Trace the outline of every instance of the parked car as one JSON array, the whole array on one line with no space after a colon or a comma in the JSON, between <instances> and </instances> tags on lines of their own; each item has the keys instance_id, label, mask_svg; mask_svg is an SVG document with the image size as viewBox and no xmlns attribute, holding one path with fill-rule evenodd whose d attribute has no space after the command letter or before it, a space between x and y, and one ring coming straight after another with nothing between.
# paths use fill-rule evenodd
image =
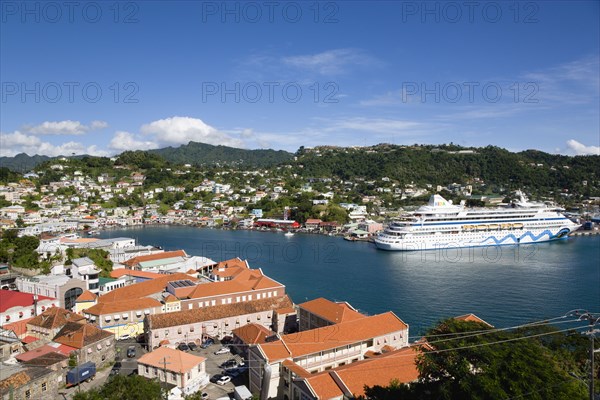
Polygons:
<instances>
[{"instance_id":1,"label":"parked car","mask_svg":"<svg viewBox=\"0 0 600 400\"><path fill-rule=\"evenodd\" d=\"M190 350L195 351L198 347L194 342L190 342L187 344Z\"/></svg>"},{"instance_id":2,"label":"parked car","mask_svg":"<svg viewBox=\"0 0 600 400\"><path fill-rule=\"evenodd\" d=\"M230 377L233 378L238 377L236 376L240 375L240 372L238 368L231 368L224 371L225 375Z\"/></svg>"},{"instance_id":3,"label":"parked car","mask_svg":"<svg viewBox=\"0 0 600 400\"><path fill-rule=\"evenodd\" d=\"M210 378L210 382L215 383L222 377L225 375L220 374L216 374L214 375Z\"/></svg>"},{"instance_id":4,"label":"parked car","mask_svg":"<svg viewBox=\"0 0 600 400\"><path fill-rule=\"evenodd\" d=\"M229 376L222 376L216 383L219 385L224 385L230 382L231 382L232 378Z\"/></svg>"},{"instance_id":5,"label":"parked car","mask_svg":"<svg viewBox=\"0 0 600 400\"><path fill-rule=\"evenodd\" d=\"M209 397L208 393L204 392L206 393L202 393L200 397L201 397L202 400L208 400L209 398Z\"/></svg>"},{"instance_id":6,"label":"parked car","mask_svg":"<svg viewBox=\"0 0 600 400\"><path fill-rule=\"evenodd\" d=\"M213 344L214 344L214 340L209 338L210 339L207 339L202 343L200 347L204 349L207 348Z\"/></svg>"},{"instance_id":7,"label":"parked car","mask_svg":"<svg viewBox=\"0 0 600 400\"><path fill-rule=\"evenodd\" d=\"M237 362L236 360L232 358L224 362L219 366L224 369L225 369L237 367Z\"/></svg>"},{"instance_id":8,"label":"parked car","mask_svg":"<svg viewBox=\"0 0 600 400\"><path fill-rule=\"evenodd\" d=\"M119 340L127 340L131 338L131 335L127 334L125 334L121 335L118 339Z\"/></svg>"},{"instance_id":9,"label":"parked car","mask_svg":"<svg viewBox=\"0 0 600 400\"><path fill-rule=\"evenodd\" d=\"M228 347L223 347L213 353L216 355L226 354L230 353L230 348Z\"/></svg>"},{"instance_id":10,"label":"parked car","mask_svg":"<svg viewBox=\"0 0 600 400\"><path fill-rule=\"evenodd\" d=\"M127 356L128 358L132 358L136 356L136 350L135 346L132 345L127 348Z\"/></svg>"},{"instance_id":11,"label":"parked car","mask_svg":"<svg viewBox=\"0 0 600 400\"><path fill-rule=\"evenodd\" d=\"M177 346L177 350L178 349L182 351L186 351L190 350L189 346L185 343L181 343Z\"/></svg>"},{"instance_id":12,"label":"parked car","mask_svg":"<svg viewBox=\"0 0 600 400\"><path fill-rule=\"evenodd\" d=\"M111 376L118 375L121 369L122 365L120 362L116 362L112 368L109 375Z\"/></svg>"}]
</instances>

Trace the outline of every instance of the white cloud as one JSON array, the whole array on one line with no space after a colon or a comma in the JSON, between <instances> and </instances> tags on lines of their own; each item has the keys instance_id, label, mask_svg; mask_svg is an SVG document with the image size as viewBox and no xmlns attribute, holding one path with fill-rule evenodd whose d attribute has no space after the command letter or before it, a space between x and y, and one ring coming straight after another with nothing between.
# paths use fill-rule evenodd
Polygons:
<instances>
[{"instance_id":1,"label":"white cloud","mask_svg":"<svg viewBox=\"0 0 600 400\"><path fill-rule=\"evenodd\" d=\"M19 131L6 134L0 132L0 156L13 156L20 153L25 153L32 156L36 154L49 156L53 156L77 154L87 154L101 156L107 155L107 152L99 149L94 145L86 147L83 143L71 141L57 145L47 142L42 141L39 137L32 135L28 135Z\"/></svg>"},{"instance_id":2,"label":"white cloud","mask_svg":"<svg viewBox=\"0 0 600 400\"><path fill-rule=\"evenodd\" d=\"M186 144L191 141L206 143L216 145L221 145L235 147L243 147L245 143L241 140L233 137L205 123L201 120L196 118L175 116L173 117L159 120L143 125L140 129L141 133L152 138L159 146Z\"/></svg>"},{"instance_id":3,"label":"white cloud","mask_svg":"<svg viewBox=\"0 0 600 400\"><path fill-rule=\"evenodd\" d=\"M424 127L423 123L412 121L377 118L373 118L353 117L353 118L334 120L326 123L323 129L327 132L349 130L386 134L407 133L413 133L414 129L419 129Z\"/></svg>"},{"instance_id":4,"label":"white cloud","mask_svg":"<svg viewBox=\"0 0 600 400\"><path fill-rule=\"evenodd\" d=\"M282 62L289 66L314 71L324 75L333 75L343 73L351 66L373 66L381 63L380 62L359 49L345 48L347 49L338 49L330 50L315 54L284 57Z\"/></svg>"},{"instance_id":5,"label":"white cloud","mask_svg":"<svg viewBox=\"0 0 600 400\"><path fill-rule=\"evenodd\" d=\"M65 120L63 121L46 121L40 124L32 126L24 126L22 130L27 133L39 135L82 135L92 130L102 129L108 126L107 122L94 120L89 126L77 121Z\"/></svg>"},{"instance_id":6,"label":"white cloud","mask_svg":"<svg viewBox=\"0 0 600 400\"><path fill-rule=\"evenodd\" d=\"M150 141L146 141L137 139L135 135L131 133L123 131L117 131L113 137L109 144L109 148L113 150L119 151L134 150L145 150L158 148L158 145L154 142Z\"/></svg>"},{"instance_id":7,"label":"white cloud","mask_svg":"<svg viewBox=\"0 0 600 400\"><path fill-rule=\"evenodd\" d=\"M104 121L95 120L90 123L90 130L94 130L103 129L108 127L108 123Z\"/></svg>"},{"instance_id":8,"label":"white cloud","mask_svg":"<svg viewBox=\"0 0 600 400\"><path fill-rule=\"evenodd\" d=\"M600 146L587 146L573 139L566 142L569 149L577 155L600 155Z\"/></svg>"}]
</instances>

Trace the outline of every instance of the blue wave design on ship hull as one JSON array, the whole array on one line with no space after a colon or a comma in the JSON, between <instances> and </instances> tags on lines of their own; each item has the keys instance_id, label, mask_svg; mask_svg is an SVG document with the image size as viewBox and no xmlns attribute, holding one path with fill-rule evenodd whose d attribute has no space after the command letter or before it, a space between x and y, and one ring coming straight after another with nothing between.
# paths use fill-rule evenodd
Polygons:
<instances>
[{"instance_id":1,"label":"blue wave design on ship hull","mask_svg":"<svg viewBox=\"0 0 600 400\"><path fill-rule=\"evenodd\" d=\"M529 236L534 242L540 240L542 237L547 235L549 240L561 238L567 235L571 231L567 228L562 229L555 235L549 230L545 230L536 236L532 232L528 231L519 237L512 234L507 235L501 239L499 239L494 236L489 236L480 243L483 243L490 239L494 241L498 246L508 239L512 239L514 243L518 243L525 237Z\"/></svg>"}]
</instances>

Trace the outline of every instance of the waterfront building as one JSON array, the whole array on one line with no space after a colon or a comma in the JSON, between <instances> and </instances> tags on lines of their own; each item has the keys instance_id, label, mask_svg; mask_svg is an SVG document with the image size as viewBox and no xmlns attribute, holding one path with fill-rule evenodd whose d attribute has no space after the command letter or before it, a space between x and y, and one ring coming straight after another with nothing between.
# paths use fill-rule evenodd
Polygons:
<instances>
[{"instance_id":1,"label":"waterfront building","mask_svg":"<svg viewBox=\"0 0 600 400\"><path fill-rule=\"evenodd\" d=\"M232 330L232 345L242 357L247 358L247 353L250 346L268 342L268 338L276 337L276 333L263 325L255 323L250 323Z\"/></svg>"},{"instance_id":2,"label":"waterfront building","mask_svg":"<svg viewBox=\"0 0 600 400\"><path fill-rule=\"evenodd\" d=\"M322 298L317 298L297 305L298 313L299 327L300 331L315 329L340 323L367 317L360 313L347 302L335 302Z\"/></svg>"},{"instance_id":3,"label":"waterfront building","mask_svg":"<svg viewBox=\"0 0 600 400\"><path fill-rule=\"evenodd\" d=\"M366 359L315 374L311 374L298 365L287 364L292 372L292 398L312 400L343 400L365 395L364 390L365 385L372 387L376 385L387 387L393 379L401 383L408 383L416 381L420 375L417 366L417 358L421 351L414 347L407 347L397 350L370 357Z\"/></svg>"},{"instance_id":4,"label":"waterfront building","mask_svg":"<svg viewBox=\"0 0 600 400\"><path fill-rule=\"evenodd\" d=\"M116 289L97 298L96 303L83 311L83 315L91 323L103 329L111 332L118 338L136 336L143 333L143 321L145 316L164 312L163 294L169 282L187 280L193 282L197 280L186 274L177 273L168 275L160 275L156 278Z\"/></svg>"},{"instance_id":5,"label":"waterfront building","mask_svg":"<svg viewBox=\"0 0 600 400\"><path fill-rule=\"evenodd\" d=\"M207 337L216 338L221 338L232 335L233 330L250 323L255 323L265 326L274 331L283 330L281 326L285 322L278 319L276 310L283 308L288 308L293 305L288 296L280 296L265 299L213 306L162 314L150 314L145 320L145 330L147 334L147 341L149 348L155 348L162 342L177 343L194 341L201 342Z\"/></svg>"},{"instance_id":6,"label":"waterfront building","mask_svg":"<svg viewBox=\"0 0 600 400\"><path fill-rule=\"evenodd\" d=\"M294 369L296 365L313 374L362 360L366 355L386 349L395 349L408 346L408 326L392 312L366 317L287 335L280 335L278 340L271 341L250 348L248 353L250 390L254 393L260 393L261 399L292 397L292 382L295 377Z\"/></svg>"}]
</instances>

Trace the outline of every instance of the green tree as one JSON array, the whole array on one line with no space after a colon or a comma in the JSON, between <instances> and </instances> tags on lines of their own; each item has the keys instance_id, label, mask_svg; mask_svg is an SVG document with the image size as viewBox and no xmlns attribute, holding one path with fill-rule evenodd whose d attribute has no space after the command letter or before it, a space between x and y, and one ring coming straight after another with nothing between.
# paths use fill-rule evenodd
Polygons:
<instances>
[{"instance_id":1,"label":"green tree","mask_svg":"<svg viewBox=\"0 0 600 400\"><path fill-rule=\"evenodd\" d=\"M410 400L415 399L500 399L515 398L542 399L586 399L586 389L568 373L583 370L585 363L586 339L576 332L566 335L549 326L535 326L513 331L495 331L485 324L448 319L430 330L426 336L433 349L424 351L418 362L420 380L409 385L394 383L387 387L365 388L366 397L376 400L398 398Z\"/></svg>"},{"instance_id":2,"label":"green tree","mask_svg":"<svg viewBox=\"0 0 600 400\"><path fill-rule=\"evenodd\" d=\"M159 400L162 398L161 393L161 388L160 383L156 380L149 380L138 375L122 376L124 375L115 375L99 389L93 389L89 391L77 393L72 400Z\"/></svg>"}]
</instances>

